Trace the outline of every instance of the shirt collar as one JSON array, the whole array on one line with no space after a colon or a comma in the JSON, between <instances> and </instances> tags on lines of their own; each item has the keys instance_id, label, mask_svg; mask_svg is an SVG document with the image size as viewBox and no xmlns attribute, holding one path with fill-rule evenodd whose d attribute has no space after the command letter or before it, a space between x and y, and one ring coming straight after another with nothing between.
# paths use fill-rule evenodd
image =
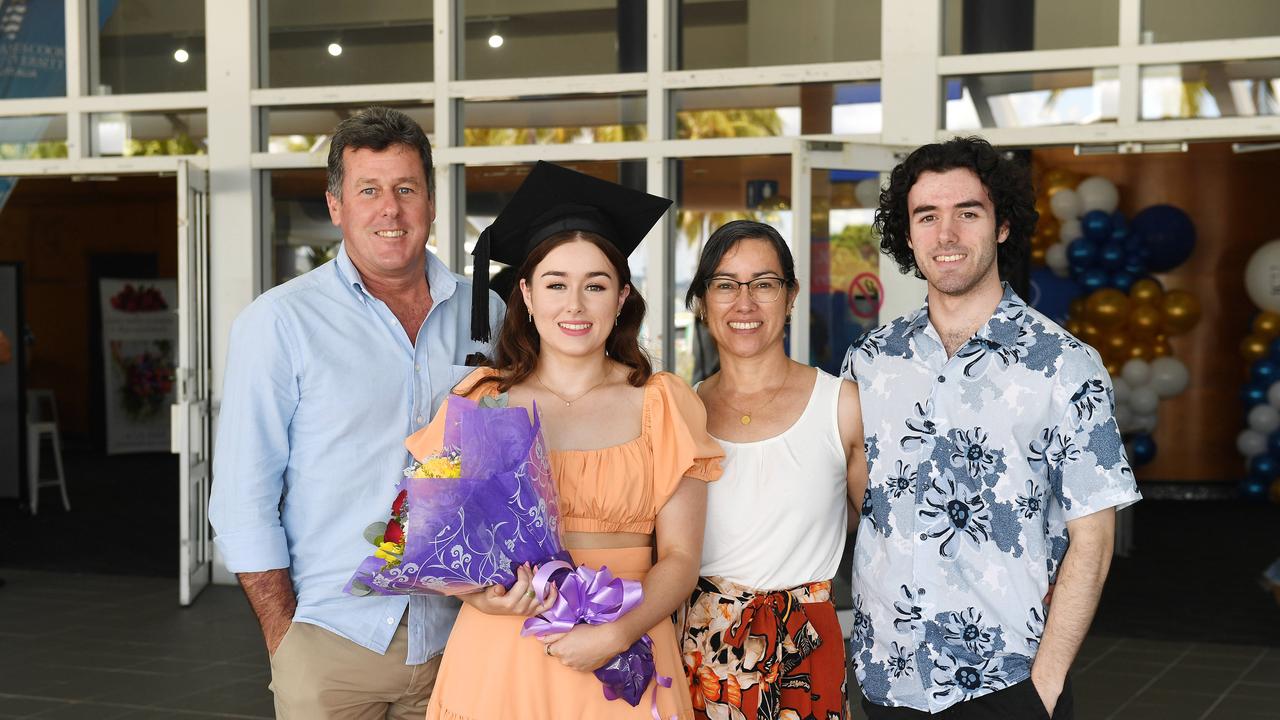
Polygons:
<instances>
[{"instance_id":1,"label":"shirt collar","mask_svg":"<svg viewBox=\"0 0 1280 720\"><path fill-rule=\"evenodd\" d=\"M433 304L444 301L453 295L457 287L457 279L444 263L429 249L426 253L424 271L432 298ZM344 284L352 289L363 301L372 297L365 289L359 273L347 253L344 240L340 245L335 259L337 271Z\"/></svg>"},{"instance_id":2,"label":"shirt collar","mask_svg":"<svg viewBox=\"0 0 1280 720\"><path fill-rule=\"evenodd\" d=\"M976 333L976 337L1004 347L1016 345L1022 324L1027 315L1025 301L1013 291L1008 282L1001 282L1003 295L991 318ZM928 302L927 297L924 305L908 318L906 332L908 337L929 327Z\"/></svg>"}]
</instances>

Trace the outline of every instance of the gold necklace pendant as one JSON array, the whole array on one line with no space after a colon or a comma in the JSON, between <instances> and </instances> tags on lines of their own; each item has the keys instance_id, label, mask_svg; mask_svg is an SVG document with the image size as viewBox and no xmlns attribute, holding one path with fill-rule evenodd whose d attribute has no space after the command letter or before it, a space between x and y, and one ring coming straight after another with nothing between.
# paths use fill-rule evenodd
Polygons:
<instances>
[{"instance_id":1,"label":"gold necklace pendant","mask_svg":"<svg viewBox=\"0 0 1280 720\"><path fill-rule=\"evenodd\" d=\"M743 425L749 425L751 422L751 418L749 414L744 414L740 419L740 423Z\"/></svg>"}]
</instances>

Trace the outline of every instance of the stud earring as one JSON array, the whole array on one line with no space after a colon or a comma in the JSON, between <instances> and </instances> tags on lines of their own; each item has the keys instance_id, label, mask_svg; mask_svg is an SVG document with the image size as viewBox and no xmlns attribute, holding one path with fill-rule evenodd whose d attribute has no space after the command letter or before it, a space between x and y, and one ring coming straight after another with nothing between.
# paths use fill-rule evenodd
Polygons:
<instances>
[{"instance_id":1,"label":"stud earring","mask_svg":"<svg viewBox=\"0 0 1280 720\"><path fill-rule=\"evenodd\" d=\"M531 311L528 314L528 319L531 324L533 321L533 317Z\"/></svg>"}]
</instances>

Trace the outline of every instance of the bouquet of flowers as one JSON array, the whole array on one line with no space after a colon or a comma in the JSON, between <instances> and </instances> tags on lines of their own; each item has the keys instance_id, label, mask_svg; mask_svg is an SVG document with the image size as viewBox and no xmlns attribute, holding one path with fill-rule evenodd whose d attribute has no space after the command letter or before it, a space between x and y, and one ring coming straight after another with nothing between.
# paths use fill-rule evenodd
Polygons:
<instances>
[{"instance_id":1,"label":"bouquet of flowers","mask_svg":"<svg viewBox=\"0 0 1280 720\"><path fill-rule=\"evenodd\" d=\"M497 583L509 587L515 580L515 568L524 563L535 565L569 557L560 543L557 496L539 420L530 421L524 408L482 407L463 397L453 397L448 404L443 453L414 462L405 472L388 520L367 527L364 537L377 548L358 567L344 590L353 595L437 594L450 595L469 593Z\"/></svg>"}]
</instances>

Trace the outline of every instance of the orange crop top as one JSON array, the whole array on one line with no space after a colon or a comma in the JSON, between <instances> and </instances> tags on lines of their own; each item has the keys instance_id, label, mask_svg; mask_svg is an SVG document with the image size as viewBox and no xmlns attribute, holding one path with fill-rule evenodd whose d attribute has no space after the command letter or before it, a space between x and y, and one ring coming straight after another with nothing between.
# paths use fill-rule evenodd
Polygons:
<instances>
[{"instance_id":1,"label":"orange crop top","mask_svg":"<svg viewBox=\"0 0 1280 720\"><path fill-rule=\"evenodd\" d=\"M551 468L560 494L559 502L564 532L618 532L653 533L657 513L674 492L683 476L709 482L720 478L723 450L706 431L706 412L699 398L683 380L668 372L654 373L644 385L642 430L640 436L623 444L592 450L550 451ZM441 451L448 398L429 425L410 436L404 444L416 459ZM497 394L497 385L478 381L497 372L491 368L479 368L460 382L452 392L472 399Z\"/></svg>"}]
</instances>

